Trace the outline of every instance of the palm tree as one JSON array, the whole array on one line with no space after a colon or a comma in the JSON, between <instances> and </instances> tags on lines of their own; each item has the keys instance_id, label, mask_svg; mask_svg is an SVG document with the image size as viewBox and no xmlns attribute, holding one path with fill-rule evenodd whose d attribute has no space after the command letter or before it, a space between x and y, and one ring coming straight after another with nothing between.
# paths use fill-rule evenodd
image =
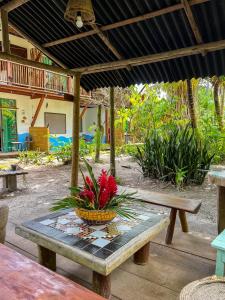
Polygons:
<instances>
[{"instance_id":1,"label":"palm tree","mask_svg":"<svg viewBox=\"0 0 225 300\"><path fill-rule=\"evenodd\" d=\"M221 99L221 104L220 101L219 97L220 91L220 86L222 86L222 81L219 77L215 76L212 79L213 88L214 102L215 108L215 112L218 124L219 130L222 131L223 131L223 116L224 102L224 98Z\"/></svg>"},{"instance_id":2,"label":"palm tree","mask_svg":"<svg viewBox=\"0 0 225 300\"><path fill-rule=\"evenodd\" d=\"M189 111L190 118L191 120L191 124L194 129L198 128L197 127L197 120L195 104L193 93L192 81L189 79L186 80L187 86L187 103Z\"/></svg>"}]
</instances>

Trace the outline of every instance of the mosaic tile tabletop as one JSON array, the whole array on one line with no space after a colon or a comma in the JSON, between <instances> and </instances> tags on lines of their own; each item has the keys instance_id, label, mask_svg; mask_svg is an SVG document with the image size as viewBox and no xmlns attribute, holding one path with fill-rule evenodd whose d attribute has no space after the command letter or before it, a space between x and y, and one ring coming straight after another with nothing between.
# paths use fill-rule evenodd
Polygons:
<instances>
[{"instance_id":1,"label":"mosaic tile tabletop","mask_svg":"<svg viewBox=\"0 0 225 300\"><path fill-rule=\"evenodd\" d=\"M165 217L159 214L153 213L148 204L138 203L135 202L135 207L133 204L131 208L134 214L134 218L130 219L118 216L111 222L105 225L91 226L85 223L75 214L74 210L66 210L56 213L24 223L23 226L29 229L31 229L45 235L50 238L64 243L72 247L74 247L93 255L103 260L107 258L133 239L158 223Z\"/></svg>"}]
</instances>

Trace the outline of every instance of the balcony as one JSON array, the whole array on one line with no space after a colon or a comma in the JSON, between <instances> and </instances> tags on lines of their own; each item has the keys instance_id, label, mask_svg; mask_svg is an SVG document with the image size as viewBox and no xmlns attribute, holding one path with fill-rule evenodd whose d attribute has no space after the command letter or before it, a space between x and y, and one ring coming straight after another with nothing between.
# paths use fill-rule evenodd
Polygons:
<instances>
[{"instance_id":1,"label":"balcony","mask_svg":"<svg viewBox=\"0 0 225 300\"><path fill-rule=\"evenodd\" d=\"M73 89L72 78L63 74L57 73L50 71L46 71L46 70L28 66L25 66L21 64L8 61L4 60L0 60L0 85L10 87L20 88L24 88L38 94L39 93L43 94L44 93L61 96L66 95L73 95ZM86 98L90 98L92 94L87 92L83 89L81 89L81 97Z\"/></svg>"}]
</instances>

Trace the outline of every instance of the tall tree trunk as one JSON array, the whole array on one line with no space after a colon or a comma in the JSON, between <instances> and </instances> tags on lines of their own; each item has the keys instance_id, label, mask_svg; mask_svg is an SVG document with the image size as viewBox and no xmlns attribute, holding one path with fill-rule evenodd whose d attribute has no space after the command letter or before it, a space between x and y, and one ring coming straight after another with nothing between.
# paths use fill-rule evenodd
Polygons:
<instances>
[{"instance_id":1,"label":"tall tree trunk","mask_svg":"<svg viewBox=\"0 0 225 300\"><path fill-rule=\"evenodd\" d=\"M224 110L225 98L225 88L223 85L222 89L221 100L221 106L220 104L221 110L220 109L221 113L222 121L223 121Z\"/></svg>"},{"instance_id":2,"label":"tall tree trunk","mask_svg":"<svg viewBox=\"0 0 225 300\"><path fill-rule=\"evenodd\" d=\"M99 162L100 158L101 143L101 139L102 135L101 132L102 132L101 115L101 105L98 105L97 114L97 120L96 137L96 149L95 162Z\"/></svg>"},{"instance_id":3,"label":"tall tree trunk","mask_svg":"<svg viewBox=\"0 0 225 300\"><path fill-rule=\"evenodd\" d=\"M189 112L190 117L192 126L195 130L197 127L197 121L195 105L193 94L191 79L190 81L188 78L187 83L187 100Z\"/></svg>"},{"instance_id":4,"label":"tall tree trunk","mask_svg":"<svg viewBox=\"0 0 225 300\"><path fill-rule=\"evenodd\" d=\"M219 130L222 131L223 129L222 115L221 110L219 98L219 78L216 78L214 82L214 96L215 112L218 124Z\"/></svg>"}]
</instances>

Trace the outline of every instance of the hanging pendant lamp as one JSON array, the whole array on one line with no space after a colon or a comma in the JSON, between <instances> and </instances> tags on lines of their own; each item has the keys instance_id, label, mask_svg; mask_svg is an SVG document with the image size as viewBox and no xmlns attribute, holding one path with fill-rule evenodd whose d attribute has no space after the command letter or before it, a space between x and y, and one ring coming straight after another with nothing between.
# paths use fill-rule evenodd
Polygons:
<instances>
[{"instance_id":1,"label":"hanging pendant lamp","mask_svg":"<svg viewBox=\"0 0 225 300\"><path fill-rule=\"evenodd\" d=\"M66 9L64 16L64 18L68 21L75 23L78 28L84 27L82 26L86 24L91 24L95 22L95 16L91 0L69 0Z\"/></svg>"}]
</instances>

